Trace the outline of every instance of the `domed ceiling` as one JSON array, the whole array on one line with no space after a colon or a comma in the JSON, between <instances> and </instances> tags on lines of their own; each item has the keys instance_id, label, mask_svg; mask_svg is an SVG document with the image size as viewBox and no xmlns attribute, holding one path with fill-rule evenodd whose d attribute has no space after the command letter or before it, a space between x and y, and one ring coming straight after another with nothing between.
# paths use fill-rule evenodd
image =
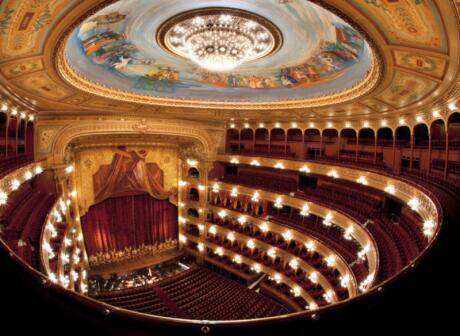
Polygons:
<instances>
[{"instance_id":1,"label":"domed ceiling","mask_svg":"<svg viewBox=\"0 0 460 336\"><path fill-rule=\"evenodd\" d=\"M305 100L339 94L349 94L350 89L367 84L372 76L375 60L370 45L357 30L331 12L308 1L295 1L282 4L278 1L256 0L237 0L227 1L217 0L195 1L171 0L120 0L100 10L80 23L71 33L64 47L64 76L72 85L97 94L119 97L133 101L156 102L155 98L198 101L255 102L269 102L291 100ZM208 9L252 16L254 26L259 23L269 27L262 33L265 39L263 48L267 48L270 42L274 47L263 57L241 64L235 68L223 71L209 70L188 59L165 48L164 38L160 33L162 27L185 13L193 13L187 17L193 22L209 20L195 19ZM184 29L185 25L179 22L177 30ZM220 46L223 52L227 46ZM237 20L229 16L228 20Z\"/></svg>"}]
</instances>

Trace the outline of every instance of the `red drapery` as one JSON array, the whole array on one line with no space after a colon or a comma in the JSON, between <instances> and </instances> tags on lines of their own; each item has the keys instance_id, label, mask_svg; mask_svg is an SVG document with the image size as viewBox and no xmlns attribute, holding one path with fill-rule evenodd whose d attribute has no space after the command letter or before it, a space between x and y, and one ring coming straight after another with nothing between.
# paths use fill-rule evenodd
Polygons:
<instances>
[{"instance_id":1,"label":"red drapery","mask_svg":"<svg viewBox=\"0 0 460 336\"><path fill-rule=\"evenodd\" d=\"M85 238L85 242L88 255L93 255L98 252L106 252L114 250L122 250L126 247L138 247L143 244L147 245L157 243L163 242L168 239L177 239L178 235L177 208L167 200L159 200L154 198L147 194L135 195L111 198L90 207L89 210L81 219L82 226Z\"/></svg>"}]
</instances>

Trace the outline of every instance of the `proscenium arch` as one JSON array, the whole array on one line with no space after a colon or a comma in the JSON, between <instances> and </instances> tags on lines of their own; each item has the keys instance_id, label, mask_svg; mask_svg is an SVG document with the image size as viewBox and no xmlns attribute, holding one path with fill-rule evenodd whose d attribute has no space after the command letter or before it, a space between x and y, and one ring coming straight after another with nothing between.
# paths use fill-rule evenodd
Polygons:
<instances>
[{"instance_id":1,"label":"proscenium arch","mask_svg":"<svg viewBox=\"0 0 460 336\"><path fill-rule=\"evenodd\" d=\"M203 156L210 159L217 154L217 145L206 130L200 129L200 125L182 123L180 126L174 123L169 123L154 121L145 121L145 123L139 123L139 121L125 121L90 120L86 121L81 121L77 124L73 124L62 127L53 138L50 148L50 154L47 156L48 164L60 165L65 163L65 151L68 145L75 139L87 136L100 135L139 135L139 133L146 135L156 135L177 136L190 139L199 142L203 148ZM217 130L222 131L222 137L225 131L216 128L215 133Z\"/></svg>"}]
</instances>

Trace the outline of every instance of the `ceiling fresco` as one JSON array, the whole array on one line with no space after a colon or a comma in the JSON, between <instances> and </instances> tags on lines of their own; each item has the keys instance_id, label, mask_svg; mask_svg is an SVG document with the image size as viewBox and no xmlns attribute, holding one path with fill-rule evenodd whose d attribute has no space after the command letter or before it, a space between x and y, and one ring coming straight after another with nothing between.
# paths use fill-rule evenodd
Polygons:
<instances>
[{"instance_id":1,"label":"ceiling fresco","mask_svg":"<svg viewBox=\"0 0 460 336\"><path fill-rule=\"evenodd\" d=\"M121 0L96 13L77 27L68 40L65 53L70 67L80 76L99 85L122 91L129 91L137 94L197 100L254 101L269 101L303 99L340 92L356 85L364 79L369 72L372 64L371 52L367 43L355 29L330 12L305 0L283 4L278 1L256 0L209 1L154 0ZM154 36L164 21L183 12L208 7L228 7L254 12L270 21L279 28L283 36L282 47L273 55L241 66L230 72L208 72L187 60L162 50Z\"/></svg>"},{"instance_id":2,"label":"ceiling fresco","mask_svg":"<svg viewBox=\"0 0 460 336\"><path fill-rule=\"evenodd\" d=\"M459 70L459 42L460 2L456 0L287 0L202 0L196 1L160 0L0 0L0 95L9 98L11 104L23 105L45 115L81 115L122 114L215 121L252 119L265 120L317 119L398 116L410 113L429 113L434 107L460 95ZM209 6L241 8L266 18L282 32L283 42L277 52L255 61L246 63L227 73L210 73L197 68L193 63L166 51L157 45L155 31L162 23L175 15L190 9Z\"/></svg>"}]
</instances>

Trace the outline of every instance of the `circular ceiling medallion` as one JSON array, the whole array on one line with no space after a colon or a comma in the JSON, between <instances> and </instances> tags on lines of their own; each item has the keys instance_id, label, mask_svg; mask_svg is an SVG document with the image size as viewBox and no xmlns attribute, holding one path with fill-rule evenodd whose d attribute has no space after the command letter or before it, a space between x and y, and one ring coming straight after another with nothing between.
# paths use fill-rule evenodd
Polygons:
<instances>
[{"instance_id":1,"label":"circular ceiling medallion","mask_svg":"<svg viewBox=\"0 0 460 336\"><path fill-rule=\"evenodd\" d=\"M201 67L210 71L227 71L235 69L241 64L263 58L277 51L282 43L282 34L278 28L268 20L256 14L241 10L229 8L206 8L182 13L167 20L158 30L157 39L158 44L170 52L190 60Z\"/></svg>"},{"instance_id":2,"label":"circular ceiling medallion","mask_svg":"<svg viewBox=\"0 0 460 336\"><path fill-rule=\"evenodd\" d=\"M79 89L102 96L129 102L158 105L204 108L248 109L274 109L316 107L346 102L368 93L379 81L382 68L379 57L372 45L359 30L331 11L309 1L298 1L281 4L277 1L249 0L222 1L218 0L194 1L172 0L108 0L108 5L88 14L68 32L58 51L57 68L63 79Z\"/></svg>"}]
</instances>

